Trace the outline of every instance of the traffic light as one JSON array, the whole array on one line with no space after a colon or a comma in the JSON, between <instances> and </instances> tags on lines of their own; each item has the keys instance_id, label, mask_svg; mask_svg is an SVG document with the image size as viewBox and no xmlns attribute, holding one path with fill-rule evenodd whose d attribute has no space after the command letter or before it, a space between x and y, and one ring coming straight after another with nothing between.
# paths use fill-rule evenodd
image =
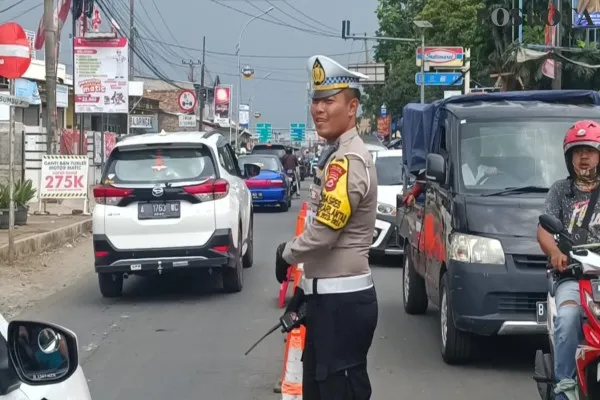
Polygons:
<instances>
[{"instance_id":1,"label":"traffic light","mask_svg":"<svg viewBox=\"0 0 600 400\"><path fill-rule=\"evenodd\" d=\"M350 36L350 21L348 20L343 20L342 23L342 38L344 39L348 39Z\"/></svg>"}]
</instances>

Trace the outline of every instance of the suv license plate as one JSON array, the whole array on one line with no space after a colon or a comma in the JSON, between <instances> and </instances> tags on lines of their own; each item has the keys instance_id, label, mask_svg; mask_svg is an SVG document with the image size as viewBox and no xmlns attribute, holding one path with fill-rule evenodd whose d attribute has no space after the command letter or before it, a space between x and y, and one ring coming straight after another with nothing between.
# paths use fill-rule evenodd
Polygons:
<instances>
[{"instance_id":1,"label":"suv license plate","mask_svg":"<svg viewBox=\"0 0 600 400\"><path fill-rule=\"evenodd\" d=\"M263 193L256 192L252 192L252 199L262 199L263 197Z\"/></svg>"},{"instance_id":2,"label":"suv license plate","mask_svg":"<svg viewBox=\"0 0 600 400\"><path fill-rule=\"evenodd\" d=\"M156 202L138 203L138 220L159 219L165 219L180 218L180 202L176 201L169 202Z\"/></svg>"},{"instance_id":3,"label":"suv license plate","mask_svg":"<svg viewBox=\"0 0 600 400\"><path fill-rule=\"evenodd\" d=\"M546 323L547 321L547 302L543 301L540 301L536 302L536 319L538 323Z\"/></svg>"}]
</instances>

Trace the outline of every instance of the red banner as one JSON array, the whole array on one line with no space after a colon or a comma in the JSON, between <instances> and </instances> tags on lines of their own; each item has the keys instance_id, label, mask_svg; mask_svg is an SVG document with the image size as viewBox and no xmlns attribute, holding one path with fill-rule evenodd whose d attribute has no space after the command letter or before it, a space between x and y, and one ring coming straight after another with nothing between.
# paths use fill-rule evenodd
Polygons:
<instances>
[{"instance_id":1,"label":"red banner","mask_svg":"<svg viewBox=\"0 0 600 400\"><path fill-rule=\"evenodd\" d=\"M61 129L60 150L60 154L65 155L72 155L87 154L87 137L84 137L83 148L83 152L79 151L80 138L81 138L79 130L67 129Z\"/></svg>"},{"instance_id":2,"label":"red banner","mask_svg":"<svg viewBox=\"0 0 600 400\"><path fill-rule=\"evenodd\" d=\"M392 116L388 115L384 117L378 117L377 124L377 132L379 136L383 136L385 137L389 135L390 134L391 124L391 117Z\"/></svg>"}]
</instances>

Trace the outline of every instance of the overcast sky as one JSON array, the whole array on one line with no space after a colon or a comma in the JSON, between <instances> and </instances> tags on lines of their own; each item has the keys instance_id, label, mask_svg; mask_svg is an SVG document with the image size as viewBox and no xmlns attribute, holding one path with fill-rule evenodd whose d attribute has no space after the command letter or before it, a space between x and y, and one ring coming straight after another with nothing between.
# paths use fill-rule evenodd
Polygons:
<instances>
[{"instance_id":1,"label":"overcast sky","mask_svg":"<svg viewBox=\"0 0 600 400\"><path fill-rule=\"evenodd\" d=\"M252 111L262 112L261 122L271 122L274 128L286 128L293 122L305 123L307 98L306 85L308 80L307 59L312 54L330 55L344 53L332 57L342 64L365 61L365 46L363 41L344 41L341 37L341 20L351 20L352 33L373 35L377 27L376 9L377 0L350 1L346 0L271 0L267 1L249 0L135 0L136 25L146 52L155 56L153 61L162 73L172 80L187 80L189 67L182 65L182 58L201 60L202 37L206 35L206 83L210 84L218 74L223 84L234 84L234 92L238 92L237 58L233 56L241 29L251 17L233 9L255 16L271 7L275 8L263 18L280 25L257 19L249 24L241 41L241 65L255 68L254 80L243 80L242 98L245 103L252 97ZM15 3L21 3L0 14L0 24L13 20L29 30L36 30L43 11L42 0L0 0L0 11ZM72 52L70 39L71 23L62 28L60 61L71 68ZM106 0L106 4L111 4L119 23L128 18L128 0ZM134 67L144 75L153 76L152 72L137 59ZM185 49L157 43L159 40L189 48ZM108 16L102 15L104 28L109 20ZM200 70L197 66L196 73L199 80ZM368 42L369 50L375 42ZM251 55L264 57L247 57Z\"/></svg>"}]
</instances>

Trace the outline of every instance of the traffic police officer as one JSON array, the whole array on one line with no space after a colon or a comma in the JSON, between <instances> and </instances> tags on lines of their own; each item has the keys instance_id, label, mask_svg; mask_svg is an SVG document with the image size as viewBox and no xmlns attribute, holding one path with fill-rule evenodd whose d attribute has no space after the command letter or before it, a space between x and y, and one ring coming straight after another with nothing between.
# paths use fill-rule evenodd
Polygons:
<instances>
[{"instance_id":1,"label":"traffic police officer","mask_svg":"<svg viewBox=\"0 0 600 400\"><path fill-rule=\"evenodd\" d=\"M302 234L289 242L280 244L276 254L276 275L279 283L286 279L287 270L291 264L303 263L305 275L287 310L295 311L304 301L307 305L305 350L303 356L303 399L308 400L368 400L371 396L371 386L367 371L367 354L371 345L378 318L377 298L369 266L368 255L376 218L377 192L377 176L371 156L356 129L356 115L360 99L359 80L367 76L350 71L328 57L315 55L309 59L313 89L311 112L318 134L327 140L329 146L322 152L314 182L310 190L310 209L315 217Z\"/></svg>"}]
</instances>

